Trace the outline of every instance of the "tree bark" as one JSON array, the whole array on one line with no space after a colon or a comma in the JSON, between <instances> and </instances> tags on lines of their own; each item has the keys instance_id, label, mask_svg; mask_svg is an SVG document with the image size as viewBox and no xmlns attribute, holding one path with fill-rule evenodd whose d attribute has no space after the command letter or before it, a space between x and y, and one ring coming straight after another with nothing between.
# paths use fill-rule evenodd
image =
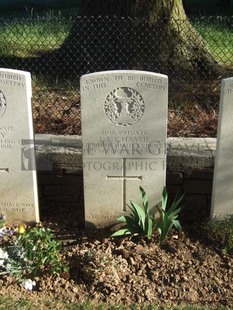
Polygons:
<instances>
[{"instance_id":1,"label":"tree bark","mask_svg":"<svg viewBox=\"0 0 233 310\"><path fill-rule=\"evenodd\" d=\"M152 21L156 21L160 18L182 17L186 17L183 7L182 0L120 0L81 0L81 15L90 16L99 16L97 15L106 16L122 16L126 17L129 16L142 17Z\"/></svg>"},{"instance_id":2,"label":"tree bark","mask_svg":"<svg viewBox=\"0 0 233 310\"><path fill-rule=\"evenodd\" d=\"M160 62L164 62L163 66L171 68L166 72L171 73L178 70L194 73L206 77L221 74L221 68L208 49L206 44L202 37L194 28L188 19L184 10L182 0L102 0L81 0L82 15L93 16L127 16L143 18L148 27L152 28L157 27L159 36L163 35L167 42L162 41L156 56ZM158 37L154 36L154 43L158 42Z\"/></svg>"}]
</instances>

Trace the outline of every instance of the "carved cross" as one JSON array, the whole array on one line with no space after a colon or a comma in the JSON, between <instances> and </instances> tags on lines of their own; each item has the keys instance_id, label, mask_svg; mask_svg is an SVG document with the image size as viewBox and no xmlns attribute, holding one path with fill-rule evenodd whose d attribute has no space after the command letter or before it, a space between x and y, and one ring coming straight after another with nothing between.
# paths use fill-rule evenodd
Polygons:
<instances>
[{"instance_id":1,"label":"carved cross","mask_svg":"<svg viewBox=\"0 0 233 310\"><path fill-rule=\"evenodd\" d=\"M122 180L122 201L123 211L126 212L126 181L129 180L142 180L142 176L127 176L126 173L126 158L123 158L122 161L122 175L118 176L111 176L107 175L106 178L112 180L118 180L118 179Z\"/></svg>"}]
</instances>

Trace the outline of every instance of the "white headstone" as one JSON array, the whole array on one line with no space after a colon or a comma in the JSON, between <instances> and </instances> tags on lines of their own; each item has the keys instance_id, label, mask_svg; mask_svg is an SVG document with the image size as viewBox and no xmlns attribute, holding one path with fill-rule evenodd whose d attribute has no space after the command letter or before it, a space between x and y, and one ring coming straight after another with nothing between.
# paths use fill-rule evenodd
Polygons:
<instances>
[{"instance_id":1,"label":"white headstone","mask_svg":"<svg viewBox=\"0 0 233 310\"><path fill-rule=\"evenodd\" d=\"M211 213L211 219L216 218L223 219L226 217L233 215L233 120L233 78L222 79L221 90L220 105L218 127L216 152L214 173L213 186L212 198Z\"/></svg>"},{"instance_id":2,"label":"white headstone","mask_svg":"<svg viewBox=\"0 0 233 310\"><path fill-rule=\"evenodd\" d=\"M32 121L31 98L31 78L30 73L22 71L7 69L0 69L0 214L4 216L7 223L13 224L26 223L34 223L39 221L38 197L37 192L37 182L35 166L34 138Z\"/></svg>"},{"instance_id":3,"label":"white headstone","mask_svg":"<svg viewBox=\"0 0 233 310\"><path fill-rule=\"evenodd\" d=\"M129 210L126 205L131 200L141 203L139 186L143 187L148 194L150 206L154 206L160 202L163 187L165 183L166 159L167 117L168 93L168 78L164 75L142 71L119 70L121 71L110 71L88 74L81 77L81 96L83 151L85 215L86 226L104 227L116 223L116 217L124 214Z\"/></svg>"}]
</instances>

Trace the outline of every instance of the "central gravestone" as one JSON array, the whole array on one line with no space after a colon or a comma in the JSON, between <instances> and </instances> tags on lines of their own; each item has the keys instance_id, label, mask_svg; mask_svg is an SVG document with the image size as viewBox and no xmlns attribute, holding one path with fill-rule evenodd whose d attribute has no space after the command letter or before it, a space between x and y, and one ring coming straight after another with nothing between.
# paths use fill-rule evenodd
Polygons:
<instances>
[{"instance_id":1,"label":"central gravestone","mask_svg":"<svg viewBox=\"0 0 233 310\"><path fill-rule=\"evenodd\" d=\"M31 76L29 72L6 69L0 69L0 214L4 216L7 223L12 224L28 223L29 224L39 222L39 215L36 172L35 167L34 137L32 120L31 99Z\"/></svg>"},{"instance_id":2,"label":"central gravestone","mask_svg":"<svg viewBox=\"0 0 233 310\"><path fill-rule=\"evenodd\" d=\"M131 200L140 203L139 185L143 187L148 194L150 206L154 206L160 202L163 188L165 184L166 158L167 116L168 92L168 78L164 75L142 71L119 71L110 71L88 74L81 77L81 96L84 182L85 218L87 227L102 227L110 225L116 222L116 217L129 211L126 205Z\"/></svg>"}]
</instances>

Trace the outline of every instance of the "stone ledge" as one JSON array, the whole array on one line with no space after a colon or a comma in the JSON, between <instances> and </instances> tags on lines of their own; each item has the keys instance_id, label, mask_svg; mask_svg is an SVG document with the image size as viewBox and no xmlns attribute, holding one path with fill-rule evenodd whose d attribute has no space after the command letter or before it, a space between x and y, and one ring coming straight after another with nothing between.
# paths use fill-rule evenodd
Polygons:
<instances>
[{"instance_id":1,"label":"stone ledge","mask_svg":"<svg viewBox=\"0 0 233 310\"><path fill-rule=\"evenodd\" d=\"M35 137L36 150L37 168L38 171L45 171L53 173L72 174L82 174L82 137L77 135L71 136L60 136L48 134L36 134ZM168 138L167 143L167 169L171 171L180 171L189 173L194 170L206 170L213 169L214 165L216 145L216 138Z\"/></svg>"}]
</instances>

